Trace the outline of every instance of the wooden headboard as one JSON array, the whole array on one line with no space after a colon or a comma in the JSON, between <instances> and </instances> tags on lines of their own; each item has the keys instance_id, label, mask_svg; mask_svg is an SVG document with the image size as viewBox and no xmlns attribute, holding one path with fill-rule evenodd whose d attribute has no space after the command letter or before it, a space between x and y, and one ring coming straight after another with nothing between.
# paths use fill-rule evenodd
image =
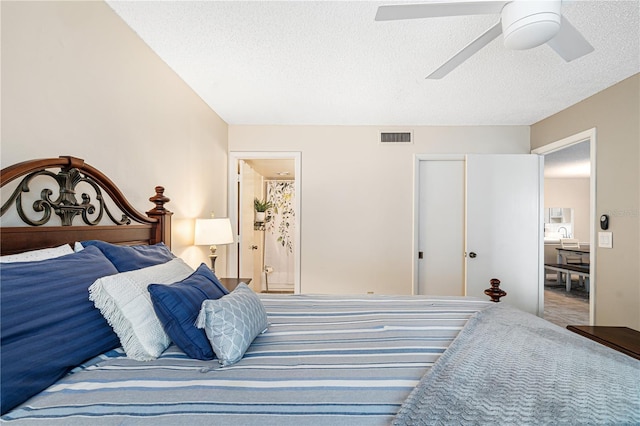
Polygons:
<instances>
[{"instance_id":1,"label":"wooden headboard","mask_svg":"<svg viewBox=\"0 0 640 426\"><path fill-rule=\"evenodd\" d=\"M162 242L171 247L171 212L163 207L169 200L164 194L164 188L160 186L155 187L155 195L148 199L156 206L144 214L134 209L115 184L104 174L81 159L69 156L62 156L58 158L32 160L12 165L1 170L0 187L21 178L13 192L2 200L0 216L14 209L23 225L6 227L0 225L0 253L4 255L42 248L52 247L77 241L97 239L118 244L154 244ZM35 179L49 181L53 187L37 188L40 192L40 197L29 205L23 205L23 196L33 190L29 187ZM78 197L76 193L77 186L82 183L82 188L89 189ZM109 205L114 206L119 210L118 215L112 212Z\"/></svg>"}]
</instances>

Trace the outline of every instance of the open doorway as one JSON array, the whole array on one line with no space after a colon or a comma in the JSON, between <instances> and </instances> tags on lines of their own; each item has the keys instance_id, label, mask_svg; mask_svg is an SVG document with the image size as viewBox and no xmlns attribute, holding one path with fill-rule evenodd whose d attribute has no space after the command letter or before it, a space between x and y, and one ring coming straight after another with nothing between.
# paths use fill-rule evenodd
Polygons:
<instances>
[{"instance_id":1,"label":"open doorway","mask_svg":"<svg viewBox=\"0 0 640 426\"><path fill-rule=\"evenodd\" d=\"M568 275L556 269L546 267L543 276L545 283L545 318L562 326L587 323L594 324L595 284L595 195L596 170L595 165L596 139L595 128L552 143L531 152L545 156L544 203L545 230L544 245L544 265L564 264L570 259L571 266L580 272ZM576 252L566 252L562 248L562 241L566 242L572 240L579 245Z\"/></svg>"},{"instance_id":2,"label":"open doorway","mask_svg":"<svg viewBox=\"0 0 640 426\"><path fill-rule=\"evenodd\" d=\"M229 156L229 216L237 236L236 249L229 252L228 259L228 269L236 278L251 279L249 285L255 292L288 293L300 293L300 153L278 152L231 152ZM266 204L266 214L257 214L255 201Z\"/></svg>"}]
</instances>

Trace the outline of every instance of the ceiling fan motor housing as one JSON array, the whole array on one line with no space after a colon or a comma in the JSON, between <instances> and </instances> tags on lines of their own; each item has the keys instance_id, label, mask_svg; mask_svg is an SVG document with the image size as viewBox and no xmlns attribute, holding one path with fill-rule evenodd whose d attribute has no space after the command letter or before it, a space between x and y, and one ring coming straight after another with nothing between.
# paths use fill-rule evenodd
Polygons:
<instances>
[{"instance_id":1,"label":"ceiling fan motor housing","mask_svg":"<svg viewBox=\"0 0 640 426\"><path fill-rule=\"evenodd\" d=\"M529 49L540 45L550 40L559 32L561 23L561 0L534 1L526 0L515 0L505 5L502 10L501 19L504 38L504 46L510 49L520 50Z\"/></svg>"}]
</instances>

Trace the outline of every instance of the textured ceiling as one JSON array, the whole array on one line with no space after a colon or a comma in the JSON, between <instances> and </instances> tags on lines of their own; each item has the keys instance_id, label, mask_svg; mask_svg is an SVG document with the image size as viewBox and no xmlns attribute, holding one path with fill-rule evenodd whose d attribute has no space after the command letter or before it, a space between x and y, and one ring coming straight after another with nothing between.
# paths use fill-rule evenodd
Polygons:
<instances>
[{"instance_id":1,"label":"textured ceiling","mask_svg":"<svg viewBox=\"0 0 640 426\"><path fill-rule=\"evenodd\" d=\"M594 47L595 52L567 64L546 44L528 51L510 51L502 46L502 35L442 80L425 80L425 76L496 22L500 17L489 15L374 22L378 5L399 2L339 1L265 1L133 2L107 1L117 14L229 124L338 125L530 125L578 102L640 71L640 1L564 1L562 12Z\"/></svg>"},{"instance_id":2,"label":"textured ceiling","mask_svg":"<svg viewBox=\"0 0 640 426\"><path fill-rule=\"evenodd\" d=\"M244 161L248 164L259 174L265 178L269 179L284 180L295 180L295 161L292 159L248 159Z\"/></svg>"},{"instance_id":3,"label":"textured ceiling","mask_svg":"<svg viewBox=\"0 0 640 426\"><path fill-rule=\"evenodd\" d=\"M591 171L590 148L590 141L581 142L551 153L544 155L544 174L545 178L589 178Z\"/></svg>"}]
</instances>

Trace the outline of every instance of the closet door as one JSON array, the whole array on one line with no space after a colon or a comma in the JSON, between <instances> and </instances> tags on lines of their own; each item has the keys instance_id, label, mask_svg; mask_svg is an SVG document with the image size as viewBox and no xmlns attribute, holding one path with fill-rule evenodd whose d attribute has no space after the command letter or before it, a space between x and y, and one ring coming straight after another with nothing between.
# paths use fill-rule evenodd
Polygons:
<instances>
[{"instance_id":1,"label":"closet door","mask_svg":"<svg viewBox=\"0 0 640 426\"><path fill-rule=\"evenodd\" d=\"M543 313L541 270L542 247L541 226L541 180L543 163L541 157L536 155L467 155L466 163L466 294L470 296L485 297L484 290L488 288L490 278L501 279L501 287L509 294L503 301L538 316Z\"/></svg>"},{"instance_id":2,"label":"closet door","mask_svg":"<svg viewBox=\"0 0 640 426\"><path fill-rule=\"evenodd\" d=\"M464 241L465 163L463 156L419 161L419 209L420 219L418 225L420 258L418 262L418 294L429 295L460 296L464 295Z\"/></svg>"},{"instance_id":3,"label":"closet door","mask_svg":"<svg viewBox=\"0 0 640 426\"><path fill-rule=\"evenodd\" d=\"M433 295L463 295L485 298L484 292L490 285L490 279L499 278L508 294L504 302L538 315L542 315L541 246L541 193L542 159L536 155L469 155L464 157L437 158L419 161L418 195L418 249L422 256L417 262L417 293Z\"/></svg>"}]
</instances>

